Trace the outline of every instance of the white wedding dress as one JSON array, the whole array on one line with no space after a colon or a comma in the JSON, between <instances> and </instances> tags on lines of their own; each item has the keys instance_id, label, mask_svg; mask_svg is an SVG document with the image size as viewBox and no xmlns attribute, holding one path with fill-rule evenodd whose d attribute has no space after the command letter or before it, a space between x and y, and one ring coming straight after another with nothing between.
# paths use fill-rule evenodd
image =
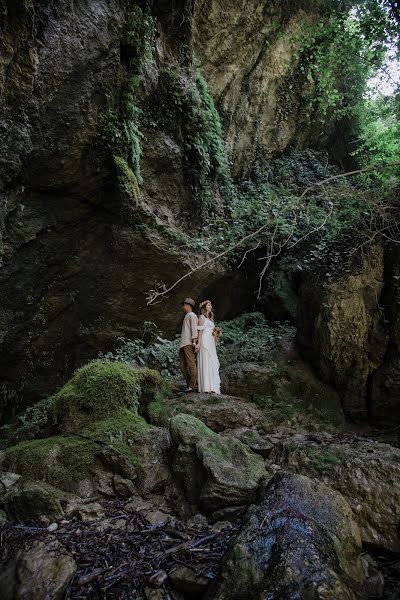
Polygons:
<instances>
[{"instance_id":1,"label":"white wedding dress","mask_svg":"<svg viewBox=\"0 0 400 600\"><path fill-rule=\"evenodd\" d=\"M198 355L198 388L199 392L213 392L220 395L220 382L219 369L220 365L216 350L216 346L214 336L212 335L214 327L214 322L207 318L205 318L204 325L197 326L198 331L203 331L200 349Z\"/></svg>"}]
</instances>

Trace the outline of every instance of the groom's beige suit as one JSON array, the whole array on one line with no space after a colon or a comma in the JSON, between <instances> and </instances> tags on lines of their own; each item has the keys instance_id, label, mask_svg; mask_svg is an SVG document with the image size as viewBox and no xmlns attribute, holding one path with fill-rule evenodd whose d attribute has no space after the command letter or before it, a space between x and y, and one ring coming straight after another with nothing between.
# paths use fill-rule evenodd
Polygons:
<instances>
[{"instance_id":1,"label":"groom's beige suit","mask_svg":"<svg viewBox=\"0 0 400 600\"><path fill-rule=\"evenodd\" d=\"M180 344L179 358L180 360L180 367L186 381L188 387L195 389L197 380L197 368L194 348L193 345L198 336L198 332L197 328L198 322L198 317L194 312L190 312L185 315L183 320Z\"/></svg>"}]
</instances>

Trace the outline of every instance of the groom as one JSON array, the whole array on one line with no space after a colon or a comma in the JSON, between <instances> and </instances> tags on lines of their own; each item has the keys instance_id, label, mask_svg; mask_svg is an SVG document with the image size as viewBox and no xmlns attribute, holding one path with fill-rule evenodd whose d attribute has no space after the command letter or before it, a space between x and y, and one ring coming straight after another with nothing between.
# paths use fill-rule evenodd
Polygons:
<instances>
[{"instance_id":1,"label":"groom","mask_svg":"<svg viewBox=\"0 0 400 600\"><path fill-rule=\"evenodd\" d=\"M186 298L182 303L182 307L185 314L183 321L180 344L179 356L180 368L186 381L186 389L182 390L182 392L192 392L196 389L197 370L194 345L197 339L198 335L197 327L198 323L198 317L193 311L195 304L194 300L191 298Z\"/></svg>"}]
</instances>

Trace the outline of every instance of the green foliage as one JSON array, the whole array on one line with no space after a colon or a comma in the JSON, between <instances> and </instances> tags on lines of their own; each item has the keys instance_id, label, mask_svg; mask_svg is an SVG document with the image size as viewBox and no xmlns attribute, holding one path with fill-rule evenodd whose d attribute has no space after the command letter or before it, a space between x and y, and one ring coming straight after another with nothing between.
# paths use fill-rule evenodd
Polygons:
<instances>
[{"instance_id":1,"label":"green foliage","mask_svg":"<svg viewBox=\"0 0 400 600\"><path fill-rule=\"evenodd\" d=\"M386 55L388 46L396 41L398 25L386 3L380 0L361 0L347 3L343 2L334 2L326 5L319 21L305 23L301 35L292 39L293 43L299 48L296 58L298 62L297 74L316 87L311 100L311 110L315 109L315 114L329 120L346 116L355 116L360 109L368 78L382 65Z\"/></svg>"},{"instance_id":2,"label":"green foliage","mask_svg":"<svg viewBox=\"0 0 400 600\"><path fill-rule=\"evenodd\" d=\"M179 371L178 366L179 339L169 340L161 337L154 323L150 322L145 322L142 338L137 338L133 340L121 336L117 338L118 345L116 349L101 356L107 360L121 362L134 367L146 367L155 369L161 373L162 377L169 378L173 378L177 376ZM147 337L147 344L144 338Z\"/></svg>"},{"instance_id":3,"label":"green foliage","mask_svg":"<svg viewBox=\"0 0 400 600\"><path fill-rule=\"evenodd\" d=\"M232 192L232 185L228 161L224 144L222 127L219 115L204 79L197 68L195 81L188 75L173 68L163 69L160 74L158 91L152 107L152 126L161 126L174 128L179 121L183 138L185 169L190 184L194 201L194 206L200 216L215 211L214 201L215 183L227 200Z\"/></svg>"},{"instance_id":4,"label":"green foliage","mask_svg":"<svg viewBox=\"0 0 400 600\"><path fill-rule=\"evenodd\" d=\"M47 423L49 409L53 401L53 397L51 396L41 400L32 406L27 408L23 415L20 418L22 425L27 428L40 429Z\"/></svg>"},{"instance_id":5,"label":"green foliage","mask_svg":"<svg viewBox=\"0 0 400 600\"><path fill-rule=\"evenodd\" d=\"M138 85L138 76L134 76L128 81L125 102L124 114L122 124L122 129L127 146L129 150L129 158L138 184L140 185L142 181L140 170L140 164L142 153L142 147L141 145L142 135L140 131L140 122L142 111L135 103L135 91Z\"/></svg>"},{"instance_id":6,"label":"green foliage","mask_svg":"<svg viewBox=\"0 0 400 600\"><path fill-rule=\"evenodd\" d=\"M124 38L124 46L128 48L130 57L127 68L127 79L120 92L121 100L117 105L116 99L111 99L107 111L100 120L99 136L103 144L109 147L114 157L114 161L120 173L118 180L122 191L136 201L139 194L139 187L142 183L140 165L142 154L142 141L143 137L141 130L143 115L143 111L138 105L137 97L143 71L152 62L155 28L155 23L148 6L142 8L135 3L129 7Z\"/></svg>"},{"instance_id":7,"label":"green foliage","mask_svg":"<svg viewBox=\"0 0 400 600\"><path fill-rule=\"evenodd\" d=\"M400 161L400 123L397 105L398 101L395 96L389 96L385 97L373 97L366 99L358 115L358 123L359 131L358 148L354 153L360 160L363 166L367 166L373 164L386 163ZM379 177L385 181L395 178L400 179L400 167L380 172ZM375 178L378 176L374 173L371 177Z\"/></svg>"},{"instance_id":8,"label":"green foliage","mask_svg":"<svg viewBox=\"0 0 400 600\"><path fill-rule=\"evenodd\" d=\"M129 9L127 24L127 31L126 35L127 41L134 53L133 57L131 60L135 67L137 73L140 73L144 67L151 63L153 56L153 50L155 31L155 21L151 14L149 6L142 8L134 3Z\"/></svg>"},{"instance_id":9,"label":"green foliage","mask_svg":"<svg viewBox=\"0 0 400 600\"><path fill-rule=\"evenodd\" d=\"M289 335L293 335L295 330L293 327L286 323L268 323L262 313L255 312L253 313L245 313L232 320L223 322L220 325L222 329L222 335L218 350L220 361L222 367L230 365L234 363L243 363L247 362L258 363L272 362L278 342Z\"/></svg>"},{"instance_id":10,"label":"green foliage","mask_svg":"<svg viewBox=\"0 0 400 600\"><path fill-rule=\"evenodd\" d=\"M331 451L321 451L321 449L311 447L307 449L307 453L311 460L311 463L314 468L321 473L329 472L336 467L342 465L342 458L335 453Z\"/></svg>"},{"instance_id":11,"label":"green foliage","mask_svg":"<svg viewBox=\"0 0 400 600\"><path fill-rule=\"evenodd\" d=\"M114 156L114 162L117 167L120 174L118 178L119 182L120 189L124 191L127 196L136 204L140 193L138 181L136 176L131 169L125 159L119 156Z\"/></svg>"},{"instance_id":12,"label":"green foliage","mask_svg":"<svg viewBox=\"0 0 400 600\"><path fill-rule=\"evenodd\" d=\"M49 408L49 419L63 430L72 431L79 429L86 423L111 416L118 412L125 407L136 413L141 399L153 398L156 394L162 392L165 387L163 380L157 371L146 369L133 369L122 363L103 360L96 360L85 365L76 371L73 376L54 396Z\"/></svg>"},{"instance_id":13,"label":"green foliage","mask_svg":"<svg viewBox=\"0 0 400 600\"><path fill-rule=\"evenodd\" d=\"M334 181L322 188L318 186L300 200L299 196L302 190L320 180L334 175L338 172L331 167L324 166L324 157L313 151L293 151L271 163L270 171L257 179L246 181L237 187L235 195L230 204L231 219L211 219L203 229L201 239L207 245L210 253L220 252L247 235L263 227L263 231L257 237L241 245L227 257L228 264L235 265L246 249L254 248L257 241L262 248L270 249L271 258L285 250L289 250L306 239L321 247L315 250L321 250L344 229L367 218L368 206L364 193L353 186L345 179Z\"/></svg>"}]
</instances>

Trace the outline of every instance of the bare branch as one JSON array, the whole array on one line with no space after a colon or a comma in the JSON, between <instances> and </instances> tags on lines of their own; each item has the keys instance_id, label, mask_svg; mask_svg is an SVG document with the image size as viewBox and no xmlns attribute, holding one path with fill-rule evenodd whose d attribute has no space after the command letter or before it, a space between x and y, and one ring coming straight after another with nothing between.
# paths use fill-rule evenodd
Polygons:
<instances>
[{"instance_id":1,"label":"bare branch","mask_svg":"<svg viewBox=\"0 0 400 600\"><path fill-rule=\"evenodd\" d=\"M245 251L244 255L243 255L242 259L237 268L240 268L244 262L246 258L248 253L254 251L259 247L260 243L260 241L258 241L255 247L252 248Z\"/></svg>"},{"instance_id":2,"label":"bare branch","mask_svg":"<svg viewBox=\"0 0 400 600\"><path fill-rule=\"evenodd\" d=\"M155 288L149 291L146 295L147 306L153 305L161 302L164 297L178 285L198 271L230 253L237 248L249 240L257 236L267 229L270 225L269 221L255 231L248 234L222 252L212 257L186 273L176 281L169 288L163 283L155 284ZM393 167L400 166L400 162L385 163L387 164L376 165L343 173L326 178L307 187L298 198L300 201L310 191L315 188L335 180L351 176L362 173L381 170L388 167ZM330 211L320 226L307 233L287 248L292 248L307 237L322 228L326 223L333 210L333 204ZM273 257L273 241L276 234L276 226L272 238L272 247L270 243L271 252L267 256L267 264L263 266L262 276L264 275ZM289 237L285 244L289 241Z\"/></svg>"}]
</instances>

